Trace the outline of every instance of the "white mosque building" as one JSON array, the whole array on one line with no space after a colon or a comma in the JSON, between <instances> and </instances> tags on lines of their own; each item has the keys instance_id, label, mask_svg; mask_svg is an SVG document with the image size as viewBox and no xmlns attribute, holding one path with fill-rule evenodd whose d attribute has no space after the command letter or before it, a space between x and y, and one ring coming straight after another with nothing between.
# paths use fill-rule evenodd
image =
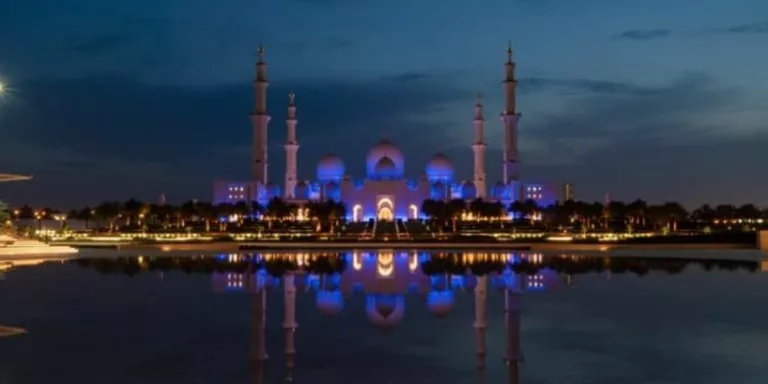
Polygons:
<instances>
[{"instance_id":1,"label":"white mosque building","mask_svg":"<svg viewBox=\"0 0 768 384\"><path fill-rule=\"evenodd\" d=\"M434 154L416 178L406 178L405 155L397 145L389 140L383 139L372 146L366 157L366 175L357 178L347 173L344 160L336 154L328 154L319 159L314 179L302 177L297 173L299 143L297 137L297 107L294 94L289 95L286 126L286 141L284 147L286 170L282 187L268 180L268 126L271 119L267 111L267 65L264 59L264 50L259 48L259 59L256 65L255 105L250 117L253 128L253 180L242 182L218 181L214 183L213 204L255 201L264 204L275 196L300 204L314 200L333 200L345 202L351 221L358 221L373 218L384 220L419 218L421 203L427 199L445 200L456 199L472 200L478 198L507 204L519 200L533 199L543 205L572 198L573 188L569 183L564 186L552 183L524 183L519 180L518 125L521 115L517 112L516 95L515 63L512 58L512 49L508 47L503 84L504 96L504 111L501 115L503 133L503 171L500 180L489 187L485 170L486 157L485 124L482 101L478 94L473 123L474 136L470 146L473 154L473 177L468 180L457 179L452 160L442 153Z\"/></svg>"}]
</instances>

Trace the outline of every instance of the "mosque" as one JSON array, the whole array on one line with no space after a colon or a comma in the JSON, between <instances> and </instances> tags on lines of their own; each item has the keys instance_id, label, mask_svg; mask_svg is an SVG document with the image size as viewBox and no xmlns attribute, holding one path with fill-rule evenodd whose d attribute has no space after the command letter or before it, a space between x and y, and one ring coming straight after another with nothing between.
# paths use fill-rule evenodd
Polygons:
<instances>
[{"instance_id":1,"label":"mosque","mask_svg":"<svg viewBox=\"0 0 768 384\"><path fill-rule=\"evenodd\" d=\"M573 199L573 187L569 184L561 185L553 183L527 183L519 181L518 125L521 115L517 112L515 66L510 45L507 49L503 84L504 98L504 111L501 115L503 134L503 172L499 181L488 188L485 169L486 156L485 123L482 100L479 94L474 110L474 136L470 146L473 154L473 176L471 180L457 179L453 161L441 153L434 154L424 167L422 173L415 179L406 178L405 155L395 143L387 139L382 139L371 147L365 159L366 175L362 178L355 178L347 174L344 160L336 154L327 154L319 159L314 180L301 178L297 173L299 143L297 137L297 107L294 94L290 94L287 110L285 154L286 171L282 188L277 184L268 180L268 125L271 119L267 111L267 65L264 59L264 50L260 47L254 84L255 106L249 117L253 126L253 172L251 181L241 182L218 181L214 183L214 204L254 201L264 204L276 196L300 204L314 200L332 200L345 202L351 221L359 221L374 218L378 220L409 219L419 218L421 204L426 199L444 200L457 199L472 200L478 198L502 202L505 206L514 201L532 199L545 206L559 200Z\"/></svg>"}]
</instances>

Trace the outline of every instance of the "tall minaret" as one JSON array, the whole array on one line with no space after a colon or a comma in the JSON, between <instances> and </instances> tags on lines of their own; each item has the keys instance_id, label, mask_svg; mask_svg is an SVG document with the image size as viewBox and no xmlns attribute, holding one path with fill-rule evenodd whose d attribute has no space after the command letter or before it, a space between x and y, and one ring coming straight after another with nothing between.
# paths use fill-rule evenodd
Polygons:
<instances>
[{"instance_id":1,"label":"tall minaret","mask_svg":"<svg viewBox=\"0 0 768 384\"><path fill-rule=\"evenodd\" d=\"M475 133L474 141L472 147L474 155L474 176L473 181L477 191L477 198L484 198L486 194L485 161L485 153L486 145L484 141L484 127L483 108L481 95L478 93L475 109L474 129Z\"/></svg>"},{"instance_id":2,"label":"tall minaret","mask_svg":"<svg viewBox=\"0 0 768 384\"><path fill-rule=\"evenodd\" d=\"M293 199L297 182L297 153L299 146L296 135L296 130L297 120L296 116L295 93L289 93L289 103L286 122L287 130L287 138L285 146L286 162L286 166L284 192L285 199Z\"/></svg>"},{"instance_id":3,"label":"tall minaret","mask_svg":"<svg viewBox=\"0 0 768 384\"><path fill-rule=\"evenodd\" d=\"M484 370L485 366L486 350L487 308L487 275L477 277L477 284L475 288L475 321L473 325L476 332L476 338L477 344L476 348L477 358L477 370Z\"/></svg>"},{"instance_id":4,"label":"tall minaret","mask_svg":"<svg viewBox=\"0 0 768 384\"><path fill-rule=\"evenodd\" d=\"M250 117L253 128L253 180L266 186L268 180L268 153L267 149L268 133L268 124L271 118L268 114L267 107L267 89L269 85L266 76L267 65L264 61L264 48L260 46L258 52L258 61L256 65L257 76L254 82L255 96L255 101L254 110L250 113Z\"/></svg>"},{"instance_id":5,"label":"tall minaret","mask_svg":"<svg viewBox=\"0 0 768 384\"><path fill-rule=\"evenodd\" d=\"M519 384L519 364L523 359L522 353L520 347L520 299L522 292L523 277L518 275L520 287L507 287L504 292L505 294L505 319L506 337L506 350L504 360L508 369L508 382L511 384Z\"/></svg>"},{"instance_id":6,"label":"tall minaret","mask_svg":"<svg viewBox=\"0 0 768 384\"><path fill-rule=\"evenodd\" d=\"M501 117L504 127L503 171L503 181L506 185L511 182L515 182L519 180L519 165L518 142L517 138L518 132L518 123L521 116L516 110L516 88L517 82L514 75L515 69L515 64L512 59L511 41L507 49L507 61L505 64L505 80L503 81L504 97L504 110Z\"/></svg>"},{"instance_id":7,"label":"tall minaret","mask_svg":"<svg viewBox=\"0 0 768 384\"><path fill-rule=\"evenodd\" d=\"M295 310L296 306L296 294L295 277L292 273L288 273L283 277L284 289L284 319L283 326L285 333L284 347L286 379L289 382L293 380L294 361L295 353L295 332L297 327Z\"/></svg>"}]
</instances>

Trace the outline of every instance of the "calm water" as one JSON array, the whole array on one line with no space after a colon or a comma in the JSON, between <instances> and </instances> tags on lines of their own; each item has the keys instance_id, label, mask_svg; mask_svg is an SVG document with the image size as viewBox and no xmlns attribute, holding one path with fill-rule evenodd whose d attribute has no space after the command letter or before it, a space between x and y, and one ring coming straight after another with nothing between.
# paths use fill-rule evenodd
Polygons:
<instances>
[{"instance_id":1,"label":"calm water","mask_svg":"<svg viewBox=\"0 0 768 384\"><path fill-rule=\"evenodd\" d=\"M468 267L457 262L458 255L397 252L342 254L345 263L304 254L277 263L274 255L256 255L245 261L235 255L200 259L129 259L52 263L9 269L0 281L0 324L25 327L29 334L0 339L0 384L73 383L281 383L289 375L298 383L571 383L621 383L762 384L768 382L768 273L761 272L759 263L711 263L704 265L691 261L620 260L552 258L526 254L498 255L463 255L476 261L470 272L460 273ZM291 301L295 307L296 332L285 332L284 322L290 327ZM302 271L290 273L293 263L302 264ZM260 352L270 356L260 363ZM291 300L291 287L296 289L295 300Z\"/></svg>"}]
</instances>

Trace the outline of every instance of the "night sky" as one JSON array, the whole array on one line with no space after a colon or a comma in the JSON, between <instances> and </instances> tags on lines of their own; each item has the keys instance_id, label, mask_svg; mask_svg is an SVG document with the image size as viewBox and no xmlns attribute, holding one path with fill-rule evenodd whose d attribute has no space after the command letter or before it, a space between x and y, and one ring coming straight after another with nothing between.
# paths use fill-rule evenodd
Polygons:
<instances>
[{"instance_id":1,"label":"night sky","mask_svg":"<svg viewBox=\"0 0 768 384\"><path fill-rule=\"evenodd\" d=\"M250 176L252 85L257 46L263 42L270 71L270 179L282 185L284 165L285 114L289 91L295 91L299 117L299 176L313 179L316 160L327 151L341 154L353 176L362 177L365 152L383 135L399 144L406 155L407 175L417 177L431 153L443 151L453 159L461 179L470 178L473 105L478 91L485 97L488 184L501 178L501 84L507 41L511 38L518 67L522 178L533 181L573 181L579 199L601 200L607 192L615 199L678 200L691 207L702 202L767 204L768 122L768 2L759 0L487 0L475 2L456 0L132 0L0 0L0 76L12 91L0 100L0 172L33 174L36 180L2 185L0 196L12 204L29 203L67 208L112 199L136 198L154 201L164 192L171 203L193 198L210 200L215 179L245 180Z\"/></svg>"}]
</instances>

